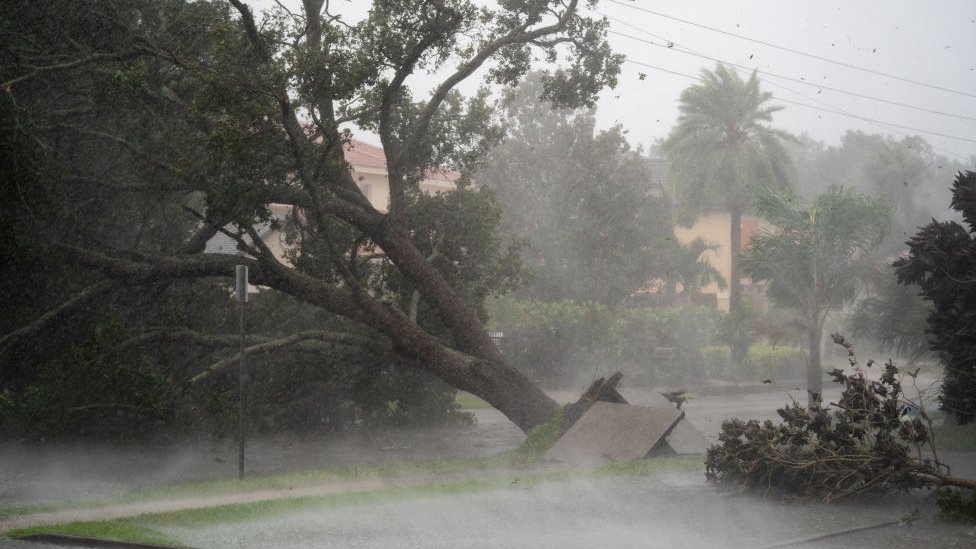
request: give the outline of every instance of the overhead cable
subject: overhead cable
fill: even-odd
[[[767,42],[698,23],[658,12],[619,0],[607,0],[608,2],[629,8],[711,31],[791,53],[860,71],[942,91],[976,98],[976,94],[944,87],[867,68],[805,52],[800,50]]]

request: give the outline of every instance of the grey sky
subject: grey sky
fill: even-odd
[[[847,129],[900,136],[920,134],[940,153],[965,162],[976,153],[976,0],[849,0],[845,1],[703,0],[602,0],[597,11],[610,18],[612,47],[627,56],[617,89],[604,91],[598,106],[598,119],[604,127],[619,121],[628,131],[631,144],[648,146],[666,135],[677,121],[680,92],[694,83],[702,68],[714,69],[717,60],[740,65],[743,76],[758,68],[764,89],[773,93],[785,108],[774,116],[774,126],[797,134],[805,132],[816,139],[835,145]],[[354,19],[369,8],[365,0],[333,3]],[[934,86],[928,87],[815,59],[803,53]],[[273,4],[270,0],[252,2],[258,9]],[[802,53],[796,53],[761,44],[757,40]],[[285,0],[286,5],[299,6],[299,0]]]
[[[781,102],[785,109],[775,115],[774,125],[795,133],[807,132],[814,138],[835,144],[847,128],[896,135],[919,133],[942,153],[964,160],[976,152],[976,4],[973,0],[946,0],[923,2],[906,0],[809,2],[756,0],[716,1],[644,0],[603,1],[599,11],[611,18],[612,45],[628,57],[617,91],[605,94],[599,105],[602,120],[618,120],[629,129],[633,141],[646,144],[667,134],[677,118],[677,99],[681,91],[696,81],[639,64],[644,63],[693,77],[716,64],[711,58],[759,70],[764,88],[779,98],[809,105]],[[969,94],[951,93],[829,63],[657,15],[645,10],[836,61]],[[955,115],[947,116],[854,96],[827,89],[822,86]],[[960,140],[863,120],[858,117],[965,138]],[[826,111],[844,111],[850,117]]]

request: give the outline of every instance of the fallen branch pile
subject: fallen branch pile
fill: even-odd
[[[932,435],[932,423],[919,398],[911,401],[903,392],[902,381],[918,374],[900,370],[889,360],[877,380],[870,379],[859,365],[851,345],[841,335],[834,335],[834,341],[847,349],[852,372],[847,373],[837,368],[830,372],[836,382],[844,385],[839,401],[824,406],[819,396],[810,410],[795,402],[777,411],[783,420],[780,424],[734,419],[724,422],[718,443],[707,450],[706,477],[709,482],[724,488],[762,493],[786,498],[832,500],[861,494],[902,492],[912,489],[952,486],[976,490],[976,481],[951,476],[949,469],[939,461]],[[875,364],[870,360],[866,365],[870,369]]]

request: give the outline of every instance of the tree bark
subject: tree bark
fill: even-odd
[[[822,325],[817,318],[813,318],[808,330],[809,359],[807,365],[807,380],[808,408],[812,409],[815,402],[822,396],[823,386],[822,363],[821,359],[822,337]]]
[[[235,263],[248,263],[253,283],[267,286],[371,327],[389,338],[395,351],[412,360],[420,367],[439,377],[454,388],[465,390],[486,401],[526,432],[532,428],[551,419],[559,406],[518,370],[507,364],[488,336],[473,310],[461,301],[444,278],[439,276],[431,283],[433,292],[449,292],[460,306],[452,310],[459,315],[472,315],[454,320],[456,325],[475,331],[479,327],[492,352],[476,347],[473,351],[453,349],[411,321],[407,315],[385,304],[373,303],[369,307],[357,302],[352,297],[327,283],[282,265],[274,260],[256,260],[230,256],[192,256],[157,258],[136,261],[118,258],[62,244],[57,249],[77,262],[121,283],[137,285],[171,279],[233,276]],[[467,338],[458,336],[458,340],[478,343],[478,334],[469,332]]]
[[[730,279],[729,283],[730,291],[729,314],[735,316],[741,309],[741,271],[739,255],[742,247],[741,225],[742,211],[741,207],[733,207],[730,211]],[[748,344],[740,341],[736,338],[730,346],[730,352],[732,364],[734,371],[742,371],[742,367],[748,351]]]
[[[730,313],[737,313],[741,306],[741,270],[739,257],[742,247],[742,235],[741,228],[742,212],[741,208],[735,207],[730,210],[730,278],[729,282],[730,294],[730,305],[729,309]]]

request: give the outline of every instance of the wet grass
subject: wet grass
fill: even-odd
[[[72,505],[73,502],[58,503],[42,502],[36,503],[20,504],[14,505],[0,506],[0,518],[12,516],[46,512],[64,508]]]
[[[455,396],[455,401],[462,410],[481,409],[487,409],[492,407],[485,401],[469,393],[461,391],[458,391]]]
[[[274,474],[248,476],[244,480],[224,479],[142,488],[111,498],[85,501],[41,502],[0,507],[0,517],[82,508],[93,508],[124,504],[263,491],[288,490],[297,486],[307,487],[332,483],[376,479],[392,480],[398,478],[422,476],[436,476],[483,470],[488,471],[517,464],[514,460],[501,455],[487,458],[473,458],[393,463],[374,466],[354,466],[308,470]]]
[[[20,538],[42,534],[56,534],[86,538],[145,544],[153,544],[181,548],[180,544],[156,529],[143,525],[138,517],[133,519],[120,519],[108,521],[86,522],[76,522],[47,526],[41,526],[12,531],[6,534],[11,537]]]
[[[146,543],[174,544],[160,530],[173,527],[186,528],[199,528],[221,523],[266,519],[311,509],[402,501],[415,498],[443,496],[512,488],[527,489],[547,483],[584,479],[616,477],[643,477],[667,473],[700,471],[702,467],[702,456],[681,456],[612,464],[590,469],[563,469],[552,471],[498,471],[494,475],[471,479],[367,490],[241,503],[148,514],[106,521],[76,522],[17,530],[6,533],[13,538],[42,533],[58,533]]]

